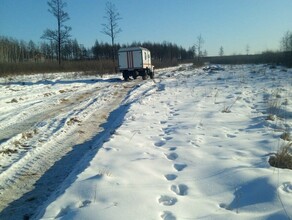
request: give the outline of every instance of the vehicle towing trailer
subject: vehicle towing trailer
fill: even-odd
[[[148,75],[152,80],[154,77],[154,67],[151,63],[151,54],[149,50],[145,48],[141,47],[129,47],[127,48],[121,48],[118,52],[119,71],[122,72],[124,80],[127,81],[131,76],[134,80],[135,79],[139,76],[140,76],[144,79],[143,80],[147,79]]]

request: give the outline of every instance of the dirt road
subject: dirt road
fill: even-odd
[[[34,209],[42,204],[58,187],[85,154],[96,152],[98,145],[106,141],[107,135],[117,125],[107,123],[108,115],[119,107],[128,92],[142,81],[138,80],[125,83],[116,77],[108,80],[76,80],[42,81],[33,83],[21,82],[12,82],[2,87],[2,94],[6,94],[0,98],[1,106],[0,131],[0,156],[1,160],[0,173],[0,219],[21,219],[31,215]],[[115,114],[123,114],[116,110]]]

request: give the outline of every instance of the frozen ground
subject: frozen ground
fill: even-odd
[[[184,66],[159,71],[155,80],[123,82],[116,76],[103,79],[68,75],[44,75],[20,78],[0,79],[0,161],[0,219],[66,219],[136,220],[141,219],[173,220],[188,219],[290,219],[292,215],[292,170],[272,168],[268,163],[269,156],[277,151],[281,145],[288,143],[279,137],[285,132],[291,133],[292,121],[292,70],[279,67],[271,69],[266,65],[246,66],[226,66],[225,71],[209,72]],[[275,115],[274,120],[266,120],[269,115]]]

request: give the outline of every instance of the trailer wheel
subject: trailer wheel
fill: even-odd
[[[149,74],[151,79],[154,79],[154,72],[150,72],[150,74]]]
[[[124,71],[123,73],[123,77],[125,81],[128,81],[129,80],[129,76],[128,71]]]
[[[147,79],[147,72],[145,70],[142,74],[142,79],[145,80]]]
[[[137,78],[139,74],[137,71],[134,71],[133,75],[133,79],[137,79]]]

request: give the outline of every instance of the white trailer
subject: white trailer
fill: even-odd
[[[135,79],[139,76],[141,76],[145,80],[149,75],[152,80],[154,77],[154,66],[152,66],[151,61],[151,55],[149,50],[145,48],[141,47],[130,47],[128,48],[123,48],[119,49],[118,54],[119,67],[119,71],[122,72],[123,76],[126,82],[131,76],[134,80]]]

